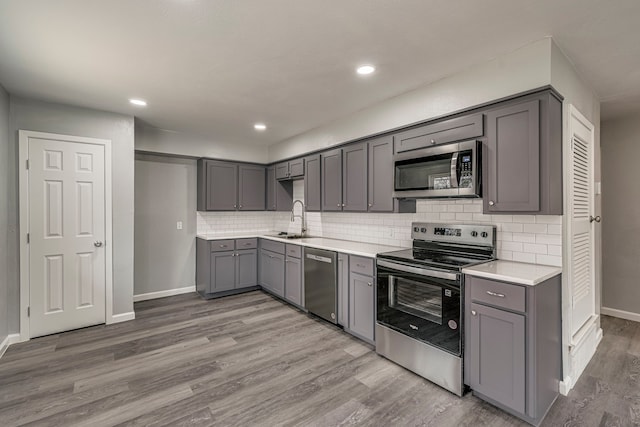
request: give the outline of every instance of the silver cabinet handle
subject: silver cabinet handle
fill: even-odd
[[[95,241],[94,244],[95,247],[102,247],[103,243],[102,241]]]
[[[430,140],[432,141],[430,141],[432,145],[436,143],[437,142],[433,139]]]
[[[374,205],[371,203],[369,203],[368,206],[371,207]]]
[[[244,205],[239,205],[239,208],[242,208],[243,206]]]
[[[477,315],[477,312],[474,310],[472,310],[471,313],[474,317],[475,316]]]
[[[347,205],[343,204],[342,203],[342,207],[345,207]]]
[[[356,266],[360,268],[364,268],[365,266],[362,264],[356,264]]]
[[[337,207],[341,207],[341,204],[339,203],[338,202]]]
[[[490,200],[488,203],[490,206],[494,206],[495,204],[495,202]]]
[[[252,244],[250,243],[245,243],[244,246],[249,246]]]
[[[369,287],[372,287],[372,282],[369,282],[367,283]]]
[[[236,208],[237,208],[237,205],[234,204],[233,207]]]
[[[486,291],[487,294],[493,296],[501,298],[505,298],[505,295],[503,294],[490,291]]]
[[[597,222],[595,223],[600,223],[601,221],[601,217],[599,216],[594,216],[596,217],[590,216],[590,223]]]
[[[222,245],[221,243],[220,248],[225,248],[228,246],[226,245]]]

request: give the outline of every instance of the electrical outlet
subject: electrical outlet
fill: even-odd
[[[177,230],[182,230],[183,228],[183,223],[182,221],[178,221],[177,224]]]
[[[392,228],[388,228],[385,233],[385,237],[389,238],[393,238],[394,236],[394,230]]]

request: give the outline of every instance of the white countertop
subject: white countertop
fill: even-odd
[[[328,250],[366,257],[375,257],[379,253],[401,250],[407,248],[369,243],[317,237],[311,237],[295,239],[289,239],[276,237],[267,235],[271,233],[277,234],[277,232],[270,231],[258,232],[235,233],[225,234],[220,233],[214,234],[197,234],[197,238],[210,240],[248,238],[254,237],[267,239],[285,243]]]
[[[534,286],[562,273],[562,268],[558,267],[532,264],[526,263],[502,260],[497,260],[469,267],[462,269],[462,273],[473,276],[514,283],[525,285]]]

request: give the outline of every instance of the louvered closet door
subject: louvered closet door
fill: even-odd
[[[573,337],[580,329],[595,313],[595,278],[594,227],[589,218],[594,215],[593,162],[594,150],[593,125],[584,118],[576,109],[571,106],[570,130],[571,134],[569,185],[570,208],[569,229],[569,276],[571,293],[572,313],[571,325]]]

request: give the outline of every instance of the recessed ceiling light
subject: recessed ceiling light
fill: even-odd
[[[375,67],[371,65],[362,65],[357,68],[357,73],[361,75],[367,75],[372,73],[375,71]]]
[[[266,130],[267,126],[265,124],[261,123],[257,123],[255,124],[254,125],[254,129],[259,131],[263,131]]]
[[[134,105],[139,106],[147,106],[147,102],[143,100],[139,99],[129,99],[129,102]]]

